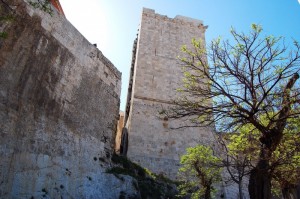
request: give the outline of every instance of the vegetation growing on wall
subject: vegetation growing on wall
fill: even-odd
[[[0,2],[3,6],[0,7],[0,22],[2,27],[0,27],[1,28],[3,29],[5,26],[5,24],[9,23],[14,20],[15,20],[16,17],[20,17],[21,16],[17,16],[15,11],[14,11],[13,7],[18,6],[18,4],[15,4],[14,1],[2,0],[0,0]],[[53,9],[51,4],[49,0],[38,0],[36,1],[29,1],[29,4],[35,8],[43,11],[47,13],[52,16],[53,14]],[[8,33],[0,29],[0,38],[4,39],[8,37]]]
[[[142,167],[137,164],[132,162],[125,157],[114,154],[112,157],[112,162],[116,164],[115,166],[107,170],[107,173],[113,174],[117,177],[122,180],[122,175],[129,175],[135,179],[134,186],[140,193],[141,198],[150,198],[154,199],[167,198],[175,198],[177,194],[176,185],[178,182],[173,181],[161,175],[157,175],[151,172],[147,169]]]
[[[29,1],[29,4],[35,8],[36,9],[42,10],[43,11],[47,13],[52,16],[53,14],[53,10],[50,0],[39,0],[35,1]]]

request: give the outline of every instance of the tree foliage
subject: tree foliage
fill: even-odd
[[[245,177],[249,177],[250,170],[255,167],[255,163],[259,160],[260,144],[259,138],[260,132],[251,125],[245,125],[235,133],[231,133],[221,134],[216,142],[222,147],[215,148],[214,152],[210,151],[211,149],[202,145],[189,149],[188,154],[182,157],[181,161],[185,166],[180,169],[181,172],[186,179],[191,179],[190,175],[194,175],[198,172],[191,170],[194,161],[199,159],[199,167],[203,167],[206,168],[208,164],[211,169],[218,170],[224,170],[226,174],[222,176],[222,181],[229,185],[233,183],[237,183],[239,190],[239,198],[244,198],[243,188],[245,181]],[[270,160],[271,175],[272,181],[272,191],[273,195],[284,196],[284,192],[293,193],[293,188],[295,188],[300,179],[300,133],[299,135],[300,125],[299,120],[294,118],[295,119],[290,119],[289,124],[285,129],[281,144],[278,147],[274,152]],[[193,197],[197,198],[204,193],[205,189],[200,190],[196,188],[199,184],[198,180],[194,181],[187,180],[186,183],[180,186],[182,196],[194,191]],[[261,118],[263,123],[266,123],[266,118]],[[213,159],[217,159],[219,161],[213,161]],[[217,155],[212,155],[213,153]]]
[[[298,182],[300,181],[300,133],[300,122],[298,118],[292,118],[294,119],[289,119],[288,124],[285,129],[283,133],[282,141],[281,142],[273,153],[270,159],[270,172],[272,180],[271,182],[272,186],[272,191],[274,195],[284,195],[284,190],[290,189],[296,187]],[[228,163],[233,169],[237,170],[238,166],[233,163],[238,162],[248,163],[244,164],[238,163],[248,168],[241,167],[246,171],[246,175],[250,174],[248,172],[251,168],[255,167],[255,163],[259,161],[260,155],[260,132],[251,125],[246,125],[240,128],[238,133],[227,135],[228,142],[227,146],[228,150],[226,155],[230,157]],[[267,117],[260,118],[264,124],[266,123]],[[230,179],[234,179],[232,175]],[[234,182],[238,183],[237,181]]]
[[[294,49],[288,52],[283,42],[281,37],[268,36],[261,39],[260,36],[262,30],[261,26],[253,25],[253,28],[249,35],[242,33],[238,33],[234,30],[231,31],[235,44],[231,44],[228,40],[223,41],[219,38],[212,41],[210,45],[205,49],[202,40],[192,40],[192,48],[181,47],[186,56],[180,58],[183,65],[184,74],[183,87],[178,90],[183,94],[181,98],[175,101],[177,107],[167,111],[168,117],[175,118],[189,117],[195,126],[203,126],[214,124],[218,125],[219,129],[226,132],[235,130],[237,126],[242,126],[249,123],[252,124],[261,131],[275,126],[278,121],[299,115],[299,111],[290,114],[283,118],[279,118],[280,110],[286,105],[297,106],[299,103],[299,85],[295,88],[289,88],[285,89],[288,81],[293,79],[297,80],[300,63],[299,44],[294,40]],[[283,93],[293,93],[290,97],[291,100],[282,105]],[[259,115],[266,115],[269,119],[269,124],[263,125],[259,119]]]
[[[292,190],[297,186],[300,181],[300,126],[300,122],[299,118],[289,119],[288,125],[284,131],[282,141],[272,155],[270,163],[271,167],[272,177],[273,192],[278,195],[282,194],[286,198],[285,196],[286,192],[290,192]],[[296,198],[296,196],[293,197]]]
[[[282,141],[285,129],[293,118],[299,118],[300,90],[299,84],[300,56],[300,45],[295,40],[292,46],[286,47],[282,37],[262,36],[262,28],[257,25],[252,25],[252,29],[249,34],[239,33],[232,29],[233,42],[227,40],[223,41],[219,38],[215,40],[205,49],[203,42],[193,39],[191,48],[183,47],[186,56],[181,58],[184,72],[184,86],[180,90],[182,97],[174,102],[177,105],[163,112],[170,118],[187,118],[192,122],[192,126],[199,126],[216,125],[218,130],[225,132],[234,132],[248,125],[256,129],[258,133],[258,159],[255,166],[251,171],[249,187],[250,197],[258,199],[271,197],[272,159]],[[263,116],[267,119],[262,120]]]
[[[248,130],[240,128],[239,132],[234,133],[230,133],[220,134],[218,137],[217,144],[221,145],[219,154],[222,159],[223,166],[226,172],[224,173],[223,178],[225,185],[230,185],[233,183],[237,184],[238,188],[238,198],[243,199],[245,195],[244,191],[246,179],[248,179],[244,177],[249,177],[250,171],[252,167],[253,156],[258,153],[258,149],[253,146],[253,143],[255,143],[255,139],[253,139]]]
[[[196,199],[202,198],[209,199],[212,197],[212,192],[214,191],[213,184],[221,180],[221,169],[220,165],[222,160],[214,155],[213,156],[213,151],[211,148],[201,145],[197,145],[199,146],[188,148],[186,154],[182,156],[180,162],[182,166],[179,170],[181,180],[185,182],[179,186],[179,188],[181,195],[187,195],[191,194],[191,198]]]

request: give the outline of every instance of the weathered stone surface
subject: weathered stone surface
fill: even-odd
[[[8,22],[0,21],[0,30],[7,32],[8,37],[0,40],[0,167],[0,198],[113,198],[119,198],[121,191],[134,194],[137,190],[133,187],[131,177],[124,177],[123,181],[104,171],[111,165],[110,157],[113,152],[117,120],[118,121],[121,74],[100,51],[86,40],[64,17],[55,12],[53,16],[32,8],[21,0],[16,1],[5,1],[16,6],[9,8],[1,2],[0,16],[4,16],[9,13],[14,15],[14,20]]]
[[[124,112],[121,111],[119,114],[119,118],[118,122],[117,131],[115,142],[115,152],[118,154],[120,154],[120,148],[121,142],[122,130],[124,126]]]
[[[187,125],[187,121],[179,120],[173,121],[159,117],[159,113],[162,109],[172,105],[172,100],[179,96],[176,89],[181,87],[183,76],[181,66],[178,62],[177,56],[181,54],[180,50],[183,44],[190,45],[192,38],[200,39],[205,42],[204,34],[206,27],[204,27],[202,21],[180,16],[173,18],[157,14],[152,9],[144,9],[142,15],[137,42],[134,44],[131,83],[127,102],[126,119],[129,134],[128,149],[128,157],[132,160],[151,170],[156,173],[165,175],[171,178],[175,179],[178,169],[180,156],[184,154],[186,148],[200,144],[211,145],[213,138],[213,128],[190,128],[172,129],[174,128]]]

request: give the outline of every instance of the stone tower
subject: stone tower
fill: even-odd
[[[180,156],[185,153],[185,148],[199,144],[211,144],[213,128],[190,128],[172,129],[172,127],[177,127],[185,124],[185,121],[178,120],[174,121],[170,121],[166,118],[163,119],[159,118],[159,111],[164,107],[172,106],[172,100],[179,96],[177,90],[182,84],[183,74],[179,63],[177,57],[181,52],[181,46],[185,44],[189,46],[191,42],[192,38],[201,39],[205,42],[205,32],[206,28],[202,21],[181,16],[177,16],[172,18],[158,14],[157,15],[154,10],[143,8],[142,17],[140,26],[138,36],[134,43],[131,70],[131,78],[129,84],[125,119],[127,131],[123,131],[123,138],[128,140],[127,156],[132,160],[149,169],[156,173],[165,175],[172,178],[176,176],[178,169]]]

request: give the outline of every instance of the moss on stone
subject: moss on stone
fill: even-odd
[[[137,181],[133,181],[133,185],[140,193],[141,198],[151,198],[155,199],[164,198],[176,198],[177,191],[176,186],[177,182],[173,181],[162,175],[157,175],[135,163],[131,161],[125,157],[114,154],[111,159],[116,166],[110,168],[105,172],[113,174],[117,177],[121,177],[118,175],[128,175],[134,178]]]

